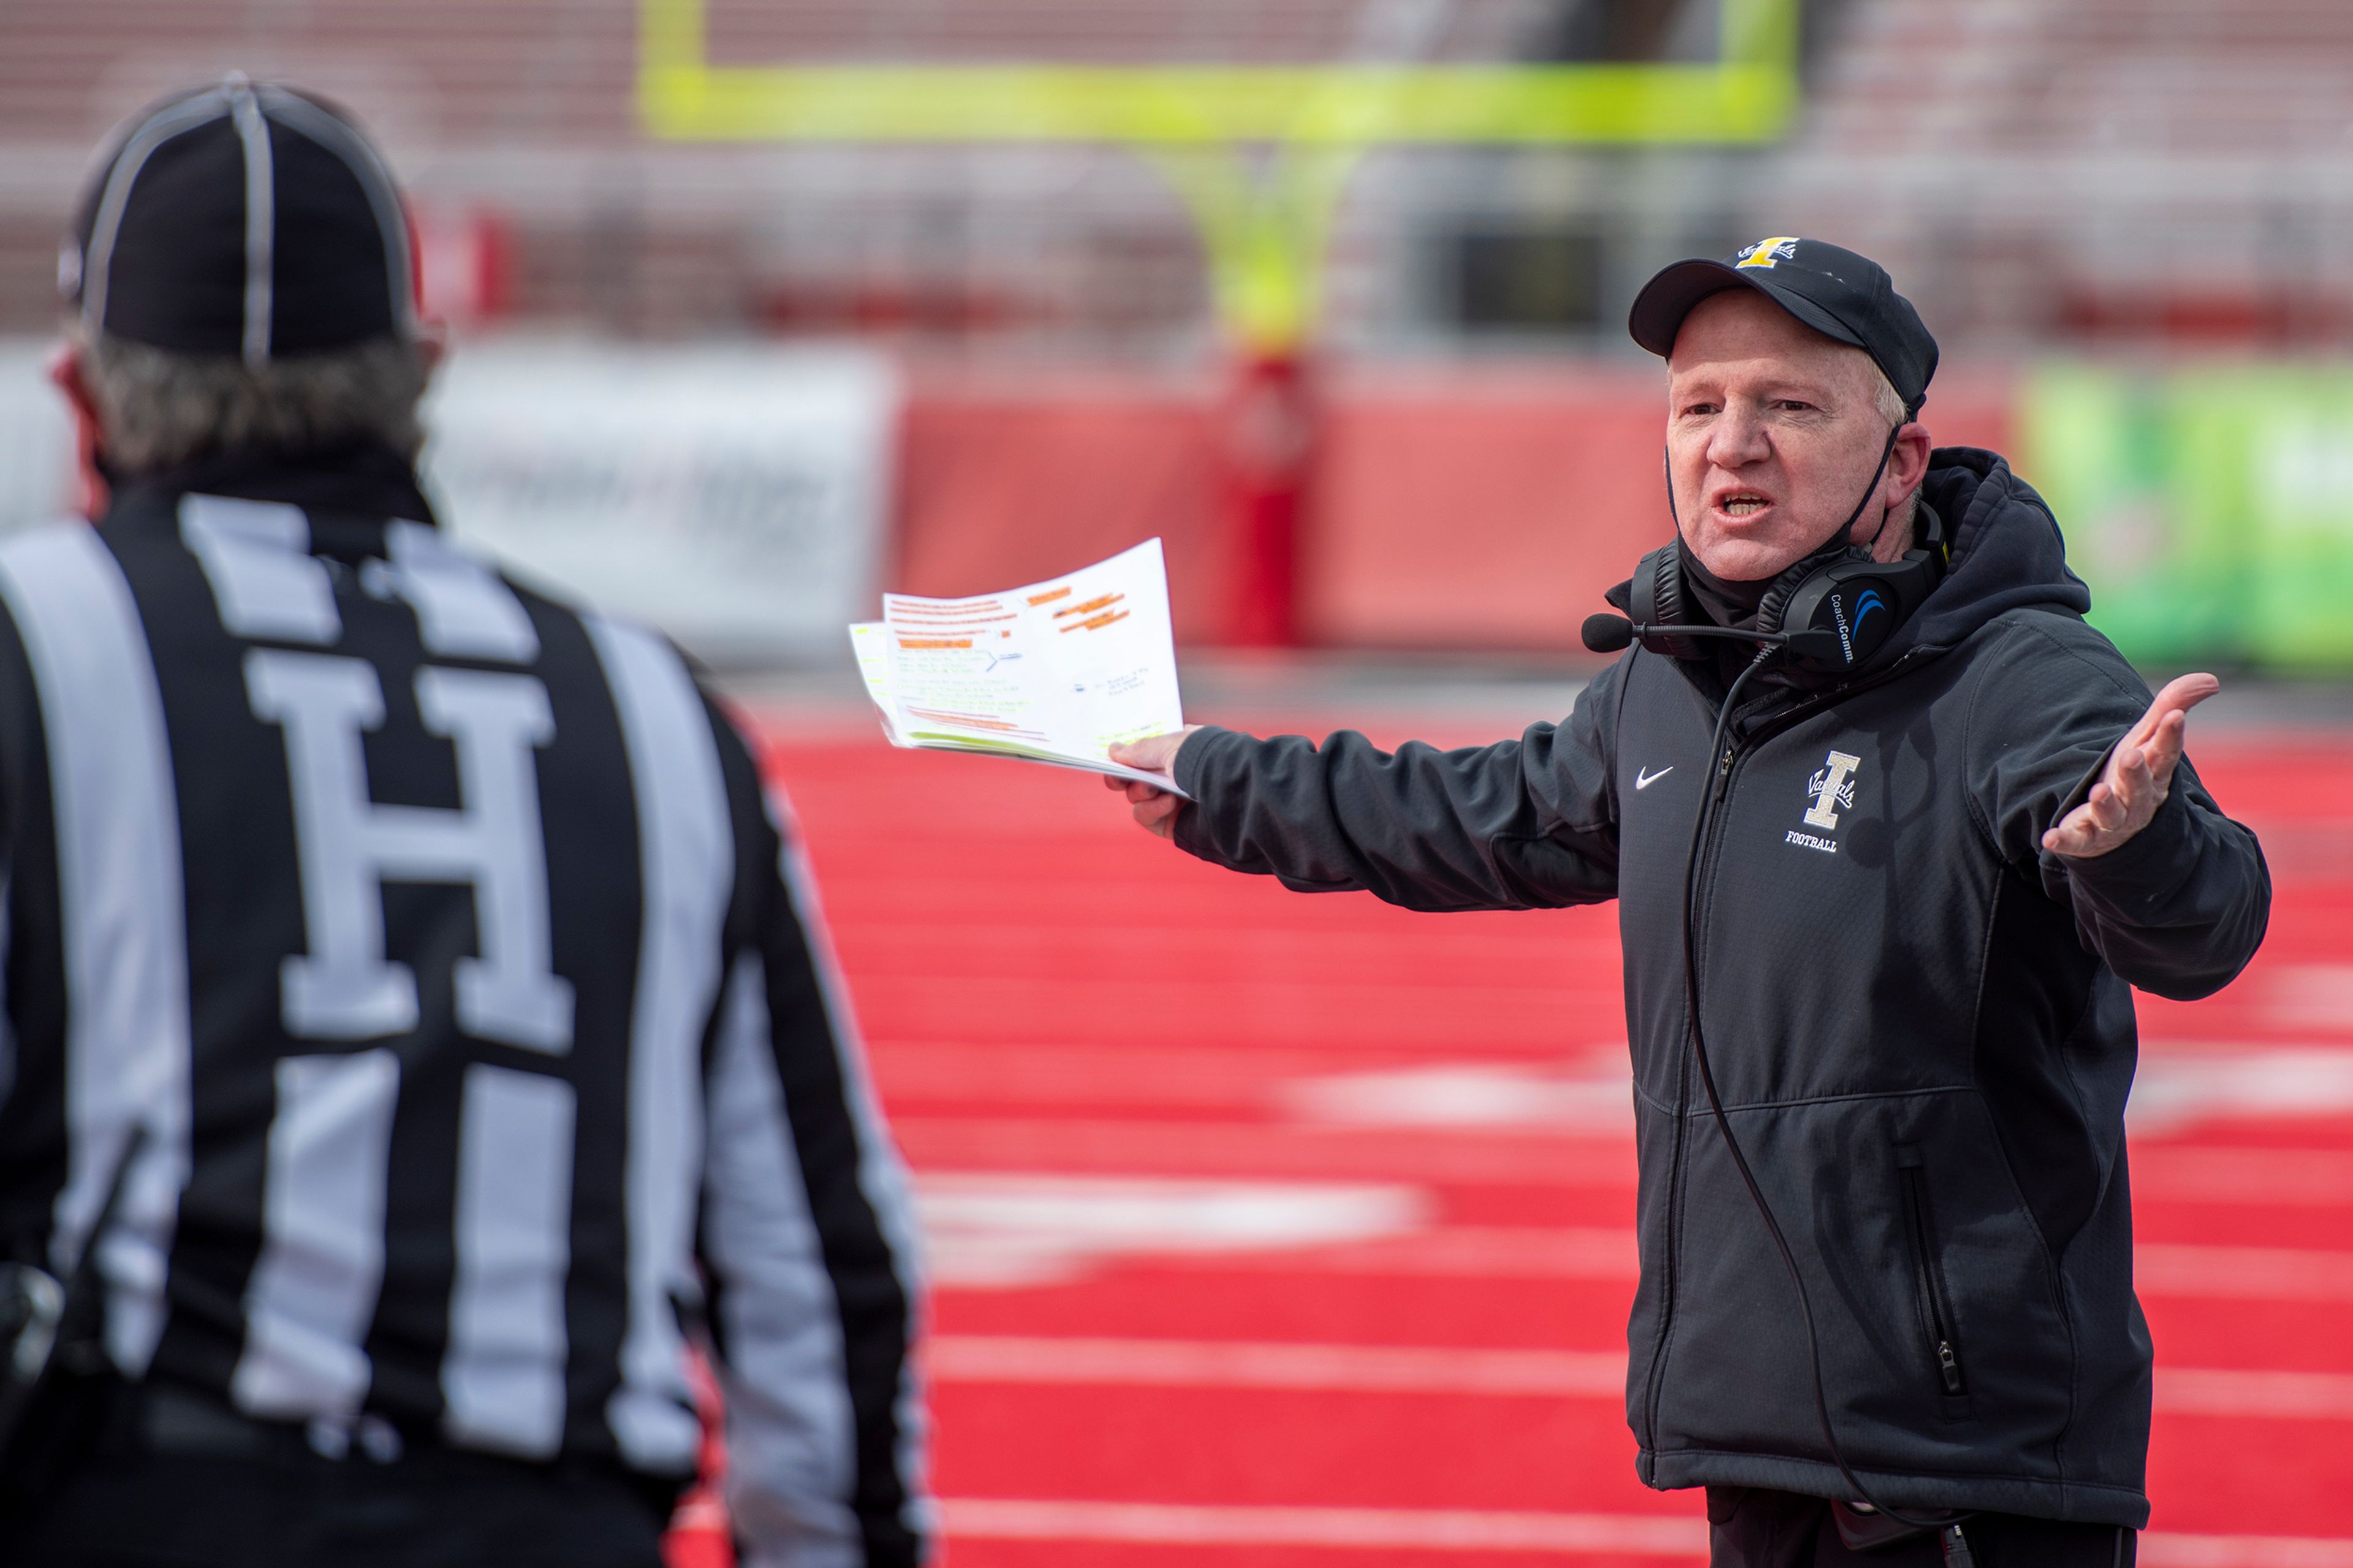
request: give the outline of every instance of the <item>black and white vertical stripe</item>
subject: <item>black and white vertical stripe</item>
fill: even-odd
[[[163,1330],[166,1263],[190,1159],[191,1030],[180,847],[162,707],[138,609],[110,553],[92,531],[68,524],[19,537],[0,549],[0,587],[30,664],[49,760],[67,1031],[61,1078],[68,1139],[65,1178],[56,1198],[49,1258],[59,1269],[72,1268],[91,1244],[111,1288],[107,1338],[115,1363],[132,1376],[145,1373]],[[110,1236],[90,1235],[136,1127],[148,1135],[125,1179],[121,1207]]]
[[[768,803],[747,750],[660,638],[522,594],[414,522],[365,527],[271,503],[192,495],[121,509],[101,531],[68,524],[0,543],[0,776],[9,784],[6,910],[15,1084],[0,1093],[0,1246],[28,1226],[56,1263],[99,1247],[113,1358],[125,1373],[196,1385],[259,1418],[346,1428],[371,1413],[456,1445],[529,1458],[602,1452],[649,1472],[683,1474],[698,1447],[678,1304],[707,1294],[728,1393],[738,1519],[754,1563],[913,1563],[926,1540],[921,1402],[908,1352],[920,1299],[906,1184],[878,1114],[792,827]],[[109,1234],[89,1237],[108,1178],[134,1125],[148,1135]],[[481,836],[491,821],[533,825],[527,866]],[[483,801],[521,765],[537,787],[496,819]],[[526,754],[485,757],[500,735]],[[370,877],[358,905],[333,891]]]

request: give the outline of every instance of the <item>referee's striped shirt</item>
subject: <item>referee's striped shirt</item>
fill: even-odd
[[[907,1351],[918,1299],[903,1176],[876,1111],[793,829],[738,736],[659,637],[524,591],[445,542],[400,461],[362,451],[307,468],[194,472],[123,494],[100,527],[66,522],[0,542],[0,836],[5,836],[5,1035],[0,1035],[0,1249],[64,1269],[92,1244],[106,1285],[108,1349],[123,1373],[207,1394],[256,1418],[347,1429],[370,1415],[453,1445],[527,1458],[607,1456],[650,1473],[691,1469],[699,1436],[683,1366],[682,1304],[702,1302],[723,1361],[736,1521],[755,1563],[907,1564],[923,1554],[923,1417]],[[107,1235],[89,1236],[132,1126],[148,1133]]]

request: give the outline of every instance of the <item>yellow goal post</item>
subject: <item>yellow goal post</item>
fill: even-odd
[[[1285,66],[938,64],[712,65],[708,58],[706,0],[640,0],[637,105],[649,134],[665,141],[871,143],[1077,142],[1134,146],[1163,167],[1201,226],[1221,319],[1252,353],[1294,351],[1314,325],[1324,246],[1349,173],[1364,152],[1381,145],[1624,146],[1757,144],[1779,137],[1796,111],[1799,0],[1720,0],[1719,57],[1712,62]],[[1272,159],[1243,156],[1251,148],[1271,150]]]

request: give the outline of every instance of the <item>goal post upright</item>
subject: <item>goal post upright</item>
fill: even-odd
[[[1201,236],[1219,318],[1240,361],[1229,425],[1253,429],[1297,426],[1301,439],[1273,441],[1274,461],[1229,456],[1240,547],[1232,621],[1236,641],[1279,646],[1296,642],[1293,558],[1314,421],[1302,363],[1318,317],[1324,252],[1350,174],[1366,153],[1381,146],[1681,146],[1758,144],[1780,136],[1796,112],[1800,0],[1720,0],[1718,58],[1696,63],[1209,65],[921,64],[712,65],[709,58],[706,0],[639,0],[637,108],[649,134],[665,142],[885,143],[1077,143],[1131,146],[1158,168],[1184,201]]]

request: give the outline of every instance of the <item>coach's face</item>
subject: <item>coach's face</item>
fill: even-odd
[[[1901,554],[1909,539],[1881,537],[1909,530],[1882,530],[1889,510],[1908,499],[1925,476],[1930,440],[1921,425],[1905,425],[1876,487],[1871,480],[1891,430],[1891,418],[1880,406],[1880,378],[1868,354],[1815,332],[1753,289],[1733,289],[1708,297],[1685,317],[1670,356],[1669,479],[1684,542],[1711,573],[1733,582],[1768,579],[1820,547],[1871,489],[1849,538],[1888,560]]]

